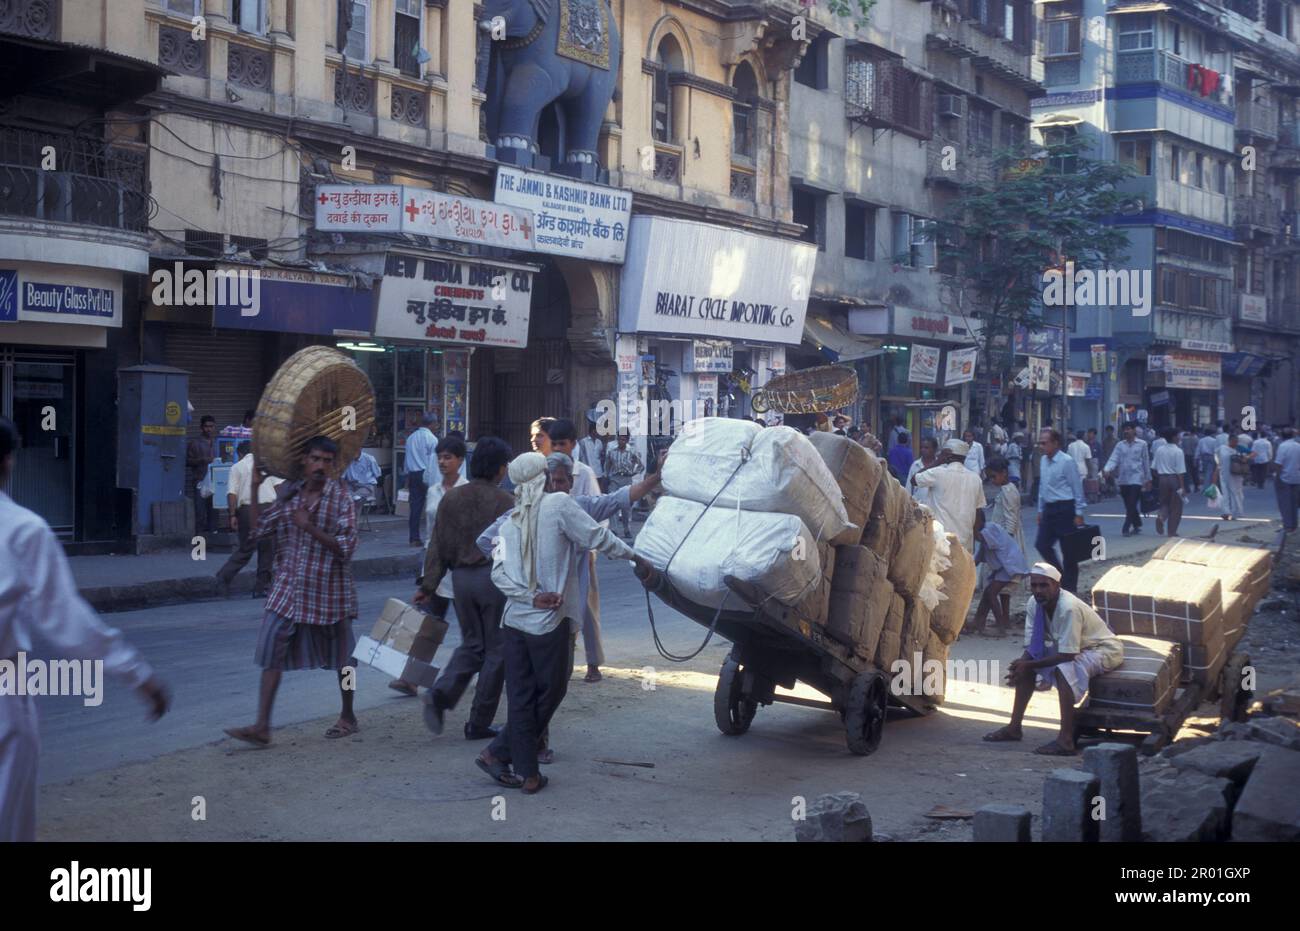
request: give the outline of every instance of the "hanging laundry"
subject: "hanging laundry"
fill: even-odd
[[[1200,91],[1202,96],[1211,96],[1216,92],[1221,78],[1220,73],[1206,68],[1201,68],[1201,84]]]

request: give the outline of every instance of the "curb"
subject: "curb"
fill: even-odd
[[[99,614],[138,610],[162,606],[214,600],[225,600],[219,592],[215,573],[181,578],[141,582],[120,586],[103,586],[80,589],[80,594]],[[357,581],[401,577],[409,578],[412,590],[423,565],[423,553],[413,553],[399,557],[373,557],[352,562],[353,577]],[[255,584],[255,573],[245,570],[230,585],[231,600],[240,595],[250,597]]]

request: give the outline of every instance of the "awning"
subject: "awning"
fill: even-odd
[[[1051,114],[1034,122],[1032,127],[1037,129],[1071,127],[1079,125],[1084,122],[1082,118],[1078,116],[1067,114]]]
[[[1139,14],[1146,13],[1166,12],[1172,9],[1171,5],[1164,3],[1144,3],[1142,4],[1137,4],[1114,7],[1107,10],[1107,15]]]
[[[825,318],[809,316],[805,319],[803,331],[804,341],[813,345],[831,362],[849,362],[883,354],[880,340],[865,338],[850,333]]]

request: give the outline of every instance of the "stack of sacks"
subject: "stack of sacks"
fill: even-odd
[[[1206,686],[1215,682],[1227,658],[1223,634],[1223,598],[1220,580],[1211,576],[1157,574],[1145,567],[1115,566],[1094,585],[1092,595],[1094,607],[1114,633],[1162,638],[1179,642],[1183,648],[1183,677]]]
[[[1165,640],[1125,635],[1119,638],[1123,644],[1124,661],[1118,668],[1092,678],[1089,688],[1089,707],[1161,715],[1167,711],[1175,696],[1182,673],[1182,648],[1180,644]]]
[[[972,556],[960,543],[954,534],[948,532],[945,536],[949,549],[949,567],[941,573],[943,581],[942,593],[945,597],[930,614],[930,629],[943,645],[949,645],[956,640],[965,622],[976,585],[976,567]]]
[[[722,580],[728,575],[758,587],[767,595],[788,606],[796,606],[817,589],[823,576],[818,544],[798,516],[721,507],[706,508],[704,504],[682,498],[666,496],[660,499],[635,541],[634,550],[661,571],[665,571],[676,590],[687,600],[710,609],[721,607],[726,596],[728,609],[743,610],[743,605]]]
[[[830,541],[834,545],[858,545],[867,525],[875,492],[885,472],[884,463],[859,443],[836,434],[817,431],[810,435],[809,439],[839,486],[848,518],[855,525]]]
[[[1154,558],[1167,561],[1183,563],[1220,570],[1236,570],[1248,573],[1246,587],[1231,589],[1251,594],[1250,611],[1254,609],[1255,604],[1269,592],[1272,564],[1272,555],[1268,550],[1183,539],[1167,541],[1154,553]]]
[[[885,624],[878,643],[874,658],[874,664],[882,670],[888,671],[895,661],[900,658],[902,651],[902,634],[905,622],[905,605],[902,597],[895,593],[890,594],[890,606]]]
[[[896,544],[888,560],[888,576],[898,592],[908,601],[916,601],[929,570],[935,545],[933,527],[934,519],[930,511],[914,501],[908,501],[904,508],[904,514]]]
[[[414,685],[431,687],[437,678],[438,668],[430,664],[448,629],[448,623],[392,597],[387,602],[370,635],[358,638],[353,655],[357,660]]]
[[[867,524],[861,542],[884,560],[889,561],[897,545],[909,507],[914,503],[912,498],[893,476],[886,474],[877,486]]]
[[[873,656],[888,617],[893,591],[887,579],[885,565],[871,550],[861,546],[835,547],[835,562],[828,615],[827,631],[833,638],[851,647],[862,657],[869,659]]]

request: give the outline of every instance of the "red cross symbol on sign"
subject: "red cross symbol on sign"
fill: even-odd
[[[532,238],[532,233],[533,229],[532,225],[529,221],[528,216],[525,214],[521,220],[519,228],[526,240]]]
[[[414,198],[411,198],[404,210],[408,215],[411,221],[414,222],[418,217],[420,212],[416,205]]]
[[[323,193],[318,197],[318,202],[323,205],[329,202],[329,197]]]

